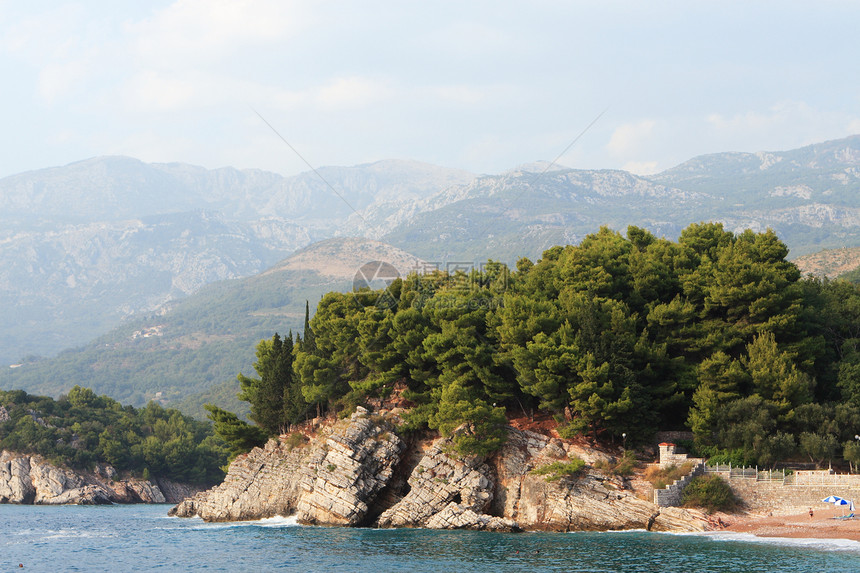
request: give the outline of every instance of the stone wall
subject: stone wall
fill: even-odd
[[[703,460],[697,460],[697,463],[689,474],[662,489],[655,490],[653,500],[656,505],[663,507],[676,507],[681,505],[682,494],[684,489],[694,477],[704,474],[705,466]],[[686,462],[686,454],[684,458]]]
[[[655,439],[657,443],[664,442],[672,442],[676,443],[680,441],[693,441],[695,435],[690,431],[663,431],[655,433]]]
[[[663,442],[659,444],[659,461],[658,465],[662,468],[666,468],[672,466],[680,466],[689,461],[697,463],[702,460],[695,458],[688,458],[688,454],[686,453],[679,452],[675,444]]]
[[[814,486],[802,485],[784,485],[779,481],[758,481],[752,478],[729,477],[727,472],[713,472],[728,482],[736,496],[742,501],[746,510],[757,513],[762,513],[778,515],[789,515],[805,512],[808,508],[819,509],[827,506],[820,501],[831,495],[836,495],[860,504],[860,486],[830,485],[825,486],[819,485]]]

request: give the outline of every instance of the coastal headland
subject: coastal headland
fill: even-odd
[[[310,441],[300,444],[275,439],[234,460],[223,483],[175,506],[169,514],[184,517],[199,516],[208,521],[231,521],[295,515],[301,524],[389,527],[421,527],[437,529],[583,531],[642,529],[657,531],[704,531],[709,524],[703,512],[672,507],[660,507],[635,491],[627,479],[593,470],[593,464],[608,460],[609,455],[542,434],[509,427],[504,445],[493,456],[459,456],[448,439],[436,436],[401,436],[395,431],[398,415],[396,409],[370,413],[361,407],[351,418],[320,427]],[[574,458],[586,462],[580,470],[565,473]]]

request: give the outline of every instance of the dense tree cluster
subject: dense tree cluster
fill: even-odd
[[[155,402],[139,409],[122,405],[111,398],[96,395],[92,390],[77,386],[59,399],[29,395],[23,391],[0,391],[0,403],[9,419],[0,423],[0,449],[41,455],[57,464],[82,469],[91,469],[95,462],[108,462],[120,471],[129,471],[139,476],[165,477],[180,481],[204,484],[215,483],[224,477],[221,468],[227,457],[227,450],[222,441],[214,435],[211,424],[194,420],[173,409],[165,409]]]
[[[396,280],[383,292],[327,293],[300,341],[291,350],[291,372],[280,354],[293,345],[292,337],[262,342],[258,350],[258,382],[243,381],[243,397],[252,403],[252,418],[269,434],[311,413],[342,409],[391,392],[398,382],[406,386],[404,397],[416,404],[407,417],[410,427],[428,426],[452,437],[463,452],[490,452],[502,442],[504,416],[541,410],[556,415],[566,435],[582,434],[601,439],[647,440],[658,429],[692,428],[701,452],[765,465],[790,456],[818,462],[843,455],[855,463],[854,434],[860,431],[860,292],[853,284],[804,278],[787,258],[788,250],[773,232],[733,234],[714,222],[686,227],[677,242],[659,238],[640,228],[629,227],[625,236],[604,227],[575,246],[549,248],[538,262],[520,259],[514,272],[492,262],[470,273],[429,273]],[[255,408],[255,403],[270,405],[276,420]]]

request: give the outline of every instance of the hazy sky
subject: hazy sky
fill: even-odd
[[[860,1],[785,2],[505,1],[321,1],[317,2],[189,0],[130,3],[110,1],[53,2],[0,0],[0,104],[3,110],[0,176],[102,155],[123,154],[151,162],[182,161],[210,167],[256,167],[291,175],[307,168],[253,111],[259,111],[313,166],[358,164],[388,158],[406,158],[493,174],[526,162],[553,159],[601,112],[607,111],[559,162],[575,168],[621,168],[643,173],[662,170],[698,154],[722,151],[780,150],[860,133]]]

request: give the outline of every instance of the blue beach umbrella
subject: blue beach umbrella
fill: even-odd
[[[835,496],[831,495],[821,501],[825,503],[830,503],[836,506],[848,506],[851,511],[854,511],[854,505],[853,501],[847,500],[839,496]]]

